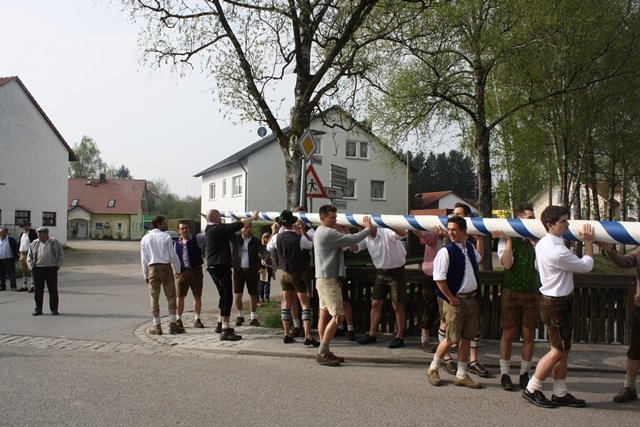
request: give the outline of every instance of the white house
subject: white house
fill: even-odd
[[[319,116],[312,120],[311,129],[321,134],[315,137],[318,144],[313,166],[322,187],[330,187],[330,170],[332,164],[347,169],[347,187],[343,189],[344,196],[335,204],[341,212],[393,214],[403,214],[408,212],[408,171],[406,159],[383,144],[363,126],[336,108],[326,111],[324,122]],[[202,212],[210,209],[244,211],[248,210],[279,211],[286,208],[285,167],[283,154],[274,136],[269,134],[244,149],[204,170],[194,176],[202,178]],[[328,198],[313,198],[308,205],[310,211],[316,211],[321,205],[331,203]],[[307,191],[312,192],[322,191],[317,188],[311,188],[317,181],[309,175]]]
[[[67,238],[67,183],[69,162],[78,160],[75,154],[28,90],[18,77],[0,77],[0,149],[3,161],[0,170],[0,224],[7,225],[13,234],[17,231],[15,225],[20,225],[25,220],[31,221],[33,227],[48,226],[51,235],[65,245]]]
[[[475,202],[468,200],[451,190],[446,191],[428,192],[418,193],[414,195],[415,198],[421,201],[421,208],[413,211],[414,214],[429,215],[447,215],[452,212],[457,203],[463,203],[469,206],[473,213],[478,211],[478,209]]]
[[[608,189],[608,184],[603,181],[599,181],[597,186],[598,204],[600,217],[604,219],[608,218],[609,204],[607,195]],[[545,189],[536,195],[533,199],[532,203],[536,217],[539,217],[544,209],[549,205],[549,189]],[[590,198],[593,192],[590,185],[580,184],[581,211],[581,218],[587,218],[587,211],[585,201],[587,197],[587,191]],[[613,208],[613,214],[614,218],[619,220],[621,214],[620,201],[620,186],[616,186],[616,192],[614,193]],[[551,203],[555,205],[561,205],[560,194],[561,194],[559,185],[553,185],[551,193]],[[577,213],[577,209],[574,204],[572,207],[571,217],[575,217]],[[593,218],[595,213],[594,207],[592,203],[590,217]]]

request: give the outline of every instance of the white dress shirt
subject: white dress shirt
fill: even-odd
[[[406,262],[406,250],[401,241],[404,237],[399,235],[394,231],[387,228],[377,228],[376,237],[368,236],[357,244],[357,253],[365,248],[368,250],[375,268],[387,270],[404,266]]]
[[[541,283],[540,291],[543,295],[555,297],[562,297],[570,294],[574,291],[573,272],[586,273],[592,270],[594,263],[593,257],[585,254],[582,259],[572,253],[564,244],[564,239],[547,233],[535,246],[536,260],[536,268],[538,269]]]
[[[175,272],[180,274],[181,270],[180,261],[173,247],[173,243],[170,235],[161,230],[156,228],[148,232],[141,240],[141,261],[144,278],[148,280],[148,268],[150,264],[172,264]]]

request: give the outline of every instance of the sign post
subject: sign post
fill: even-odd
[[[298,141],[298,145],[303,156],[301,167],[301,172],[300,195],[299,201],[300,206],[305,206],[305,196],[307,184],[306,183],[306,175],[305,173],[306,163],[309,162],[314,153],[317,151],[318,145],[310,129],[307,129],[302,135]]]

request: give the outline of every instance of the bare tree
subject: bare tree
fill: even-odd
[[[197,65],[215,81],[215,91],[220,101],[243,120],[266,123],[279,143],[285,159],[287,199],[290,206],[298,204],[300,185],[301,157],[295,142],[309,126],[313,115],[318,114],[342,97],[355,104],[360,87],[357,83],[370,67],[368,53],[376,41],[415,18],[420,8],[412,8],[413,17],[404,12],[402,2],[370,0],[203,0],[186,1],[166,0],[122,0],[135,19],[147,22],[140,37],[147,57],[159,64],[169,64],[184,72]],[[277,96],[280,89],[293,87],[293,108],[285,112],[286,99]],[[343,88],[340,84],[346,80],[351,82]],[[352,92],[345,93],[347,86]]]

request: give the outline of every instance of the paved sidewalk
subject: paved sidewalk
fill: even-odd
[[[213,331],[217,320],[212,316],[203,316],[204,329],[193,328],[193,314],[186,312],[183,320],[187,333],[178,335],[171,335],[167,333],[169,329],[168,318],[163,318],[162,328],[166,333],[160,336],[147,334],[146,329],[151,326],[151,322],[147,322],[136,329],[135,336],[145,343],[184,350],[197,350],[209,352],[229,352],[241,355],[257,355],[279,357],[315,358],[316,349],[303,346],[303,338],[297,338],[294,344],[283,344],[281,329],[247,326],[235,327],[236,333],[242,335],[243,339],[235,342],[221,341],[219,335]],[[393,337],[389,334],[379,335],[377,344],[363,345],[349,341],[344,337],[337,337],[332,340],[331,348],[334,353],[345,358],[347,362],[428,365],[433,358],[433,354],[423,352],[419,346],[420,337],[407,337],[404,348],[390,350],[387,346]],[[617,345],[573,344],[569,360],[569,369],[573,371],[583,371],[624,373],[627,346]],[[481,342],[480,361],[490,370],[490,374],[495,378],[499,377],[499,341],[486,340]],[[514,343],[512,362],[512,373],[519,368],[520,343]],[[549,348],[547,342],[539,342],[535,352],[534,363],[542,357]],[[313,334],[317,339],[317,331]]]

